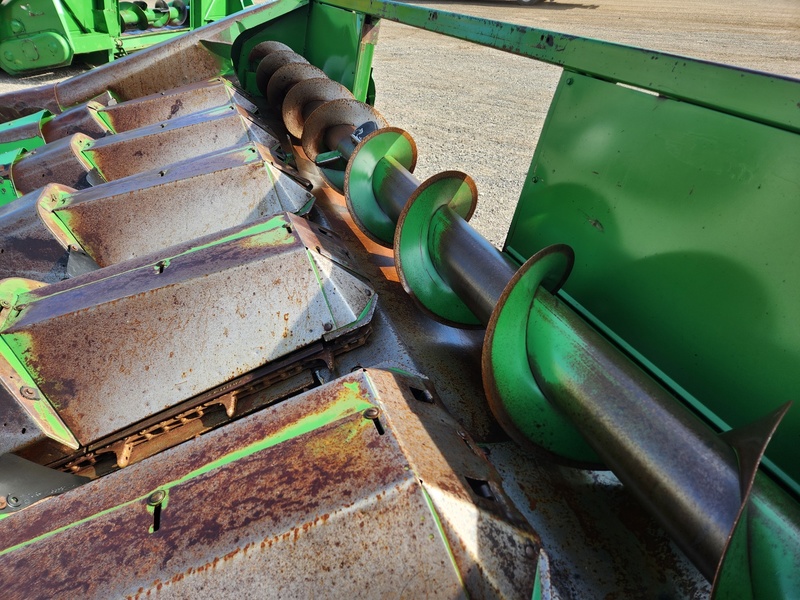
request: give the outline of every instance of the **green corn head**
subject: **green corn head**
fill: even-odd
[[[614,598],[793,598],[800,595],[799,408],[791,404],[800,349],[796,221],[800,191],[800,81],[559,33],[380,0],[274,0],[67,80],[0,97],[3,114],[15,117],[0,125],[0,569],[4,598],[173,596]],[[420,182],[413,173],[419,157],[412,134],[375,111],[371,58],[383,18],[560,66],[563,70],[502,251],[498,251],[468,224],[477,204],[477,187],[468,174],[450,170]],[[59,65],[78,52],[65,41]]]

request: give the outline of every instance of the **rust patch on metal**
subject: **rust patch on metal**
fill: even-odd
[[[45,501],[7,519],[9,533],[0,543],[0,563],[5,573],[14,573],[13,580],[4,581],[5,597],[77,595],[83,597],[138,596],[174,585],[174,592],[192,595],[218,582],[235,581],[239,592],[266,585],[309,591],[333,588],[355,595],[368,579],[371,590],[388,591],[405,587],[411,595],[454,597],[460,587],[416,482],[391,436],[382,436],[357,412],[336,419],[336,407],[353,394],[343,384],[356,385],[365,403],[369,397],[365,374],[360,373],[274,407],[61,496],[57,502]],[[323,418],[308,432],[254,452],[247,447],[287,431],[292,425],[332,410],[332,418]],[[156,490],[167,491],[159,509],[159,527],[154,529],[154,507],[147,504]],[[403,547],[415,560],[397,562],[396,538],[405,536]],[[356,566],[367,560],[381,567],[365,575]],[[239,458],[228,463],[222,458],[239,452]],[[196,471],[218,460],[209,472]],[[137,565],[135,569],[118,569],[119,564]],[[13,547],[41,535],[33,544]]]
[[[286,94],[281,108],[283,121],[289,133],[297,139],[301,138],[305,121],[311,110],[327,102],[334,100],[352,98],[352,94],[344,85],[325,77],[301,81],[294,85]]]
[[[47,143],[79,133],[87,135],[93,138],[100,138],[112,133],[106,124],[98,117],[98,111],[104,109],[103,105],[97,102],[89,102],[68,110],[56,116],[42,126],[42,134]]]
[[[107,91],[114,93],[123,101],[145,96],[172,88],[179,81],[187,83],[207,80],[218,76],[223,61],[199,43],[202,38],[212,39],[215,34],[225,30],[224,19],[213,24],[202,32],[191,32],[167,45],[159,45],[135,53],[97,69],[76,76],[55,85],[55,91],[58,102],[62,107],[75,106]]]
[[[165,170],[147,172],[137,176],[120,179],[101,186],[72,194],[67,204],[54,210],[55,215],[69,223],[70,230],[83,247],[101,267],[138,257],[221,230],[253,222],[284,210],[276,194],[270,176],[253,147],[171,166]],[[219,190],[202,202],[197,201],[198,190]],[[176,222],[183,224],[179,229],[174,226]]]
[[[267,41],[256,44],[248,55],[248,63],[252,70],[255,69],[260,61],[271,52],[282,51],[291,51],[291,48],[286,44],[276,41]]]
[[[0,279],[19,277],[50,283],[54,283],[65,278],[68,253],[65,249],[51,234],[38,217],[36,207],[40,196],[39,192],[32,192],[0,208]]]
[[[54,84],[43,84],[43,85],[15,91],[0,95],[0,106],[8,107],[21,116],[33,113],[43,109],[47,109],[54,113],[60,112],[61,108],[57,102]]]
[[[286,64],[275,71],[273,75],[269,78],[267,88],[267,100],[270,105],[279,109],[286,95],[291,88],[302,80],[327,77],[323,70],[311,64],[299,62]]]
[[[233,104],[227,106],[185,116],[112,136],[96,141],[87,152],[96,166],[107,180],[113,180],[152,169],[162,168],[167,165],[251,142],[250,123],[243,110]]]
[[[233,89],[227,82],[219,78],[215,78],[208,81],[199,82],[113,105],[103,109],[102,114],[113,126],[116,132],[123,132],[177,118],[190,114],[230,104],[234,98]]]
[[[83,150],[91,144],[92,138],[82,134],[76,134],[39,147],[25,155],[11,167],[11,178],[17,190],[24,195],[50,183],[60,183],[78,189],[89,187],[86,176],[92,170],[92,166],[83,155]]]
[[[259,61],[255,76],[256,80],[256,86],[263,96],[267,97],[267,84],[274,73],[283,66],[292,63],[308,63],[307,59],[291,50],[287,51],[272,51]]]

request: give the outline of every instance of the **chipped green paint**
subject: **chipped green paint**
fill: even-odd
[[[324,288],[323,283],[323,279],[319,271],[315,260],[312,255],[311,250],[307,249],[307,256],[315,276],[323,298],[327,307],[334,328],[338,328],[340,326],[336,321],[331,305]]]
[[[73,245],[79,248],[83,249],[82,245],[74,235],[70,223],[72,215],[69,213],[61,213],[57,210],[69,203],[69,199],[71,195],[67,192],[62,191],[57,193],[53,193],[40,199],[38,204],[40,208],[39,214],[42,219],[50,229],[56,229]]]
[[[7,204],[16,199],[19,195],[13,182],[10,178],[10,170],[12,166],[24,152],[22,148],[15,148],[10,150],[0,152],[0,180],[0,206]]]
[[[53,115],[49,110],[42,110],[41,111],[0,124],[0,134],[8,132],[15,129],[28,127],[34,124],[38,124],[38,135],[23,138],[16,140],[4,142],[0,142],[0,152],[14,151],[18,149],[29,151],[41,146],[45,143],[41,133],[41,127],[51,119]]]
[[[370,299],[362,310],[358,316],[355,322],[357,323],[363,321],[371,311],[376,303],[377,297],[374,293],[370,298]]]
[[[344,382],[337,396],[327,408],[320,412],[308,415],[260,440],[241,449],[227,454],[200,467],[173,481],[160,485],[147,493],[131,500],[98,512],[90,516],[73,522],[0,551],[0,557],[68,530],[143,501],[147,503],[147,499],[155,490],[164,490],[168,496],[171,489],[210,472],[270,448],[312,432],[325,426],[355,416],[360,418],[360,413],[373,405],[362,391],[361,385],[357,382]],[[1,521],[15,513],[0,515]],[[302,396],[297,399],[302,401]]]
[[[6,362],[16,375],[16,380],[12,381],[4,375],[0,379],[3,385],[37,424],[42,432],[48,437],[73,449],[77,449],[80,445],[71,431],[61,419],[56,410],[49,400],[41,391],[31,375],[6,342],[4,338],[0,337],[0,359]],[[23,385],[36,389],[40,395],[38,400],[28,400],[21,396],[20,389]]]
[[[440,537],[442,543],[446,550],[452,566],[460,585],[465,598],[469,599],[469,594],[464,582],[453,552],[436,509],[430,496],[422,483],[420,483],[420,488],[428,508],[434,520],[435,525]],[[433,534],[430,535],[431,539],[433,539]]]

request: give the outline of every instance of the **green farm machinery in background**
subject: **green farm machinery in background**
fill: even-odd
[[[133,51],[141,49],[224,17],[252,4],[251,0],[194,0],[190,3],[179,0],[122,1],[116,0],[9,0],[0,4],[0,68],[12,75],[69,65],[77,57],[91,64],[102,64]]]

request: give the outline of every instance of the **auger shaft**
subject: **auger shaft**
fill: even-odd
[[[420,183],[415,176],[389,156],[381,159],[376,165],[374,175],[373,188],[380,207],[384,210],[388,217],[396,223],[409,199]]]
[[[492,313],[497,305],[504,289],[514,276],[517,268],[506,255],[501,253],[463,219],[446,206],[441,208],[434,214],[432,222],[434,245],[430,249],[434,264],[442,277],[484,325],[488,324]],[[545,289],[543,293],[550,294]]]

